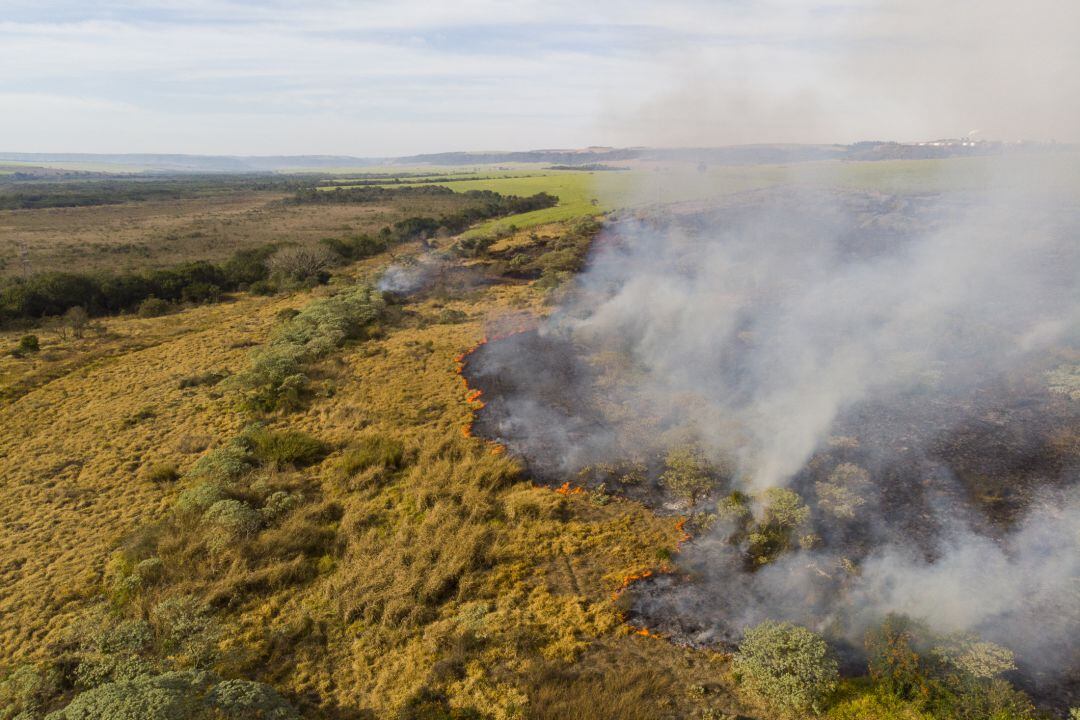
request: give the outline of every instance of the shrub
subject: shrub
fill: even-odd
[[[246,438],[250,443],[255,457],[262,462],[278,466],[290,465],[303,466],[310,465],[324,458],[328,448],[324,442],[306,433],[295,431],[271,431],[264,429],[258,429],[247,434]]]
[[[273,688],[263,684],[241,680],[222,681],[209,672],[183,671],[152,676],[146,675],[129,680],[105,684],[76,696],[67,707],[46,716],[46,720],[183,720],[299,720],[299,716]]]
[[[666,455],[666,469],[660,479],[664,486],[675,495],[684,499],[692,506],[702,497],[710,492],[716,486],[712,467],[699,448],[692,445],[684,445],[671,449]]]
[[[18,343],[17,348],[19,352],[24,353],[38,352],[40,348],[39,338],[35,335],[29,334],[21,337]]]
[[[153,296],[150,296],[138,304],[137,313],[140,318],[150,318],[159,317],[168,314],[174,307],[170,302]]]
[[[39,717],[39,713],[43,710],[49,698],[58,692],[61,678],[55,669],[37,665],[25,664],[18,667],[8,674],[0,678],[0,718],[5,719],[29,720]]]
[[[168,598],[154,607],[150,614],[150,619],[156,633],[160,655],[169,658],[174,666],[186,668],[206,668],[218,658],[218,643],[222,630],[205,604],[190,596]]]
[[[174,507],[176,511],[182,514],[201,514],[212,505],[225,498],[225,493],[221,483],[215,480],[208,480],[200,483],[182,492],[178,498]]]
[[[328,277],[326,271],[333,259],[331,253],[324,247],[312,247],[294,246],[280,249],[269,258],[267,264],[272,274],[298,281],[316,279],[324,282]]]
[[[209,506],[202,516],[202,520],[209,528],[206,541],[210,547],[216,550],[221,550],[233,543],[250,537],[257,533],[263,522],[259,512],[246,503],[235,499],[221,499]]]
[[[404,463],[404,446],[401,441],[386,435],[371,435],[361,439],[346,451],[339,463],[339,467],[343,474],[350,476],[371,467],[378,467],[393,470],[400,469]]]
[[[165,484],[175,482],[180,476],[175,464],[171,463],[159,463],[148,467],[145,471],[144,475],[147,481],[156,484]]]
[[[840,463],[830,475],[827,481],[820,481],[815,484],[819,507],[840,519],[853,519],[858,511],[866,502],[864,495],[870,484],[869,475],[864,469],[852,463]]]
[[[764,507],[762,518],[749,533],[749,560],[754,565],[763,565],[771,562],[784,552],[793,548],[798,542],[799,529],[809,520],[810,510],[802,502],[798,494],[786,488],[771,488],[763,493],[762,500]]]
[[[222,297],[222,290],[218,285],[204,282],[195,282],[183,288],[181,292],[181,298],[184,302],[196,304],[210,303],[217,302]]]
[[[183,377],[179,382],[178,387],[181,389],[203,386],[213,386],[224,380],[227,376],[227,372],[209,372]]]
[[[251,466],[248,453],[242,447],[235,444],[231,444],[211,451],[199,458],[188,472],[187,477],[223,482],[233,480],[249,470]]]
[[[782,714],[791,717],[804,717],[809,712],[820,712],[825,700],[835,687],[838,679],[838,666],[830,655],[825,640],[806,628],[787,623],[766,621],[746,631],[735,658],[735,667],[749,693],[773,707]]]
[[[934,654],[945,664],[964,676],[977,679],[991,679],[1015,668],[1013,651],[994,643],[982,641],[970,634],[958,634],[946,638],[946,642],[934,648]]]
[[[864,639],[870,676],[878,687],[897,698],[908,700],[917,699],[925,700],[929,696],[930,686],[921,659],[915,648],[917,638],[926,636],[927,630],[904,615],[889,614],[878,628],[868,631]]]

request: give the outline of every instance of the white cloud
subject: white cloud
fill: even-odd
[[[670,3],[464,0],[453,4],[428,0],[247,3],[216,0],[105,1],[98,3],[10,0],[0,27],[0,93],[50,97],[0,114],[4,150],[60,149],[264,153],[335,152],[361,154],[502,146],[517,148],[598,143],[680,144],[767,141],[811,141],[948,134],[971,122],[1016,135],[1026,131],[1070,140],[1061,110],[1077,110],[1076,51],[1063,29],[1077,15],[1064,0],[1034,0],[1030,13],[1005,13],[1012,34],[1002,35],[994,20],[1004,0],[941,9],[927,0],[712,2],[685,0]],[[95,100],[115,109],[94,111],[101,131],[89,137],[81,131],[92,118],[86,103]],[[136,126],[152,117],[153,131]]]

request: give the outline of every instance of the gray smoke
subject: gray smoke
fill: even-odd
[[[729,487],[751,492],[791,485],[810,504],[824,547],[791,552],[758,572],[746,572],[741,548],[726,543],[728,528],[717,527],[685,548],[679,562],[695,579],[659,578],[643,591],[637,610],[649,624],[667,616],[683,637],[702,642],[736,640],[742,628],[767,617],[791,619],[853,641],[889,610],[920,615],[941,631],[972,630],[1009,645],[1040,671],[1072,673],[1080,665],[1072,650],[1080,636],[1080,507],[1076,468],[1080,402],[1048,391],[1047,373],[1075,361],[1080,334],[1080,213],[1071,189],[1057,186],[1056,160],[1006,158],[985,188],[960,192],[900,195],[828,190],[829,179],[730,196],[710,206],[677,207],[612,224],[601,234],[586,271],[538,334],[486,349],[473,369],[488,398],[486,430],[524,456],[534,474],[569,478],[586,465],[640,460],[654,476],[665,448],[691,438],[729,475]],[[869,471],[871,486],[857,522],[841,523],[817,507],[812,478],[844,459],[853,452]],[[999,517],[988,517],[971,493],[1013,492]],[[983,473],[990,485],[971,484]]]

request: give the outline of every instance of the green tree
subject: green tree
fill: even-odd
[[[664,486],[675,495],[684,499],[692,506],[700,499],[711,491],[715,485],[715,474],[713,468],[700,449],[693,445],[681,445],[670,450],[665,458],[666,468],[660,479]]]
[[[827,697],[837,685],[838,666],[831,656],[823,638],[803,627],[784,622],[766,621],[746,631],[733,663],[750,695],[766,703],[786,717],[803,718],[808,713],[820,712]]]
[[[931,688],[922,660],[915,647],[920,638],[926,638],[927,628],[903,615],[889,613],[880,626],[867,632],[864,639],[869,673],[877,686],[895,697],[906,700],[925,700],[929,695]]]

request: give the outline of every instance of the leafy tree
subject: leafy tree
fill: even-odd
[[[803,627],[784,622],[767,621],[747,630],[734,660],[735,668],[748,692],[788,717],[801,718],[812,712],[820,712],[828,695],[835,689],[838,678],[838,666],[831,656],[823,638]]]
[[[715,487],[714,470],[700,449],[693,445],[682,445],[671,449],[666,456],[666,469],[660,479],[664,486],[675,495],[684,499],[692,506]]]
[[[771,488],[762,494],[763,509],[762,518],[749,533],[749,555],[752,565],[763,565],[771,562],[782,553],[793,548],[798,543],[799,531],[809,519],[811,510],[803,504],[798,494],[786,488]]]
[[[862,468],[852,463],[840,463],[825,481],[820,481],[815,484],[819,507],[840,519],[853,519],[866,501],[864,495],[870,484],[869,474]]]
[[[929,695],[931,687],[922,660],[915,648],[918,639],[926,636],[927,629],[904,615],[888,614],[880,626],[867,632],[864,641],[870,675],[878,687],[892,695],[905,700],[925,700]]]

